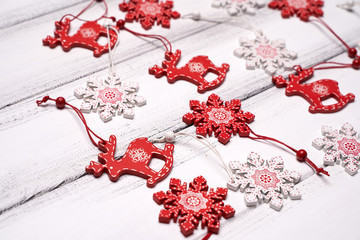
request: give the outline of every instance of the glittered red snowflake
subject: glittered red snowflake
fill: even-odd
[[[240,110],[241,106],[241,101],[238,99],[234,99],[229,102],[222,101],[219,96],[212,94],[209,97],[206,103],[195,100],[190,100],[190,108],[194,112],[185,114],[183,117],[183,121],[188,124],[194,124],[196,127],[196,133],[205,137],[207,135],[211,136],[213,131],[220,142],[224,144],[228,143],[232,134],[238,133],[242,137],[250,135],[250,129],[247,124],[252,122],[256,118],[254,114]]]
[[[198,227],[200,220],[202,229],[207,226],[209,232],[214,233],[218,233],[220,225],[221,216],[227,219],[234,216],[235,210],[229,205],[225,205],[223,201],[226,199],[227,193],[227,188],[217,188],[215,192],[212,188],[208,192],[208,186],[205,178],[201,176],[197,176],[190,184],[188,189],[186,183],[182,183],[180,179],[171,178],[169,186],[170,190],[166,192],[161,191],[154,194],[153,197],[154,201],[159,204],[163,204],[165,209],[162,209],[159,216],[159,221],[163,223],[169,223],[172,218],[175,222],[179,219],[180,229],[184,236],[188,236],[193,233],[194,229]]]
[[[170,28],[170,18],[176,19],[180,17],[180,13],[176,11],[172,11],[173,5],[173,1],[167,1],[163,2],[158,0],[131,0],[127,3],[124,2],[119,5],[121,11],[126,12],[125,21],[128,22],[139,21],[144,29],[147,30],[151,28],[155,23],[165,28]]]
[[[320,17],[323,16],[323,12],[321,8],[323,6],[324,2],[325,1],[317,0],[274,0],[270,2],[268,6],[273,9],[277,9],[281,10],[281,14],[283,18],[288,18],[295,15],[299,17],[300,19],[304,21],[308,21],[309,17],[312,16]]]

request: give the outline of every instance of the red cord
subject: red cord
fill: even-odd
[[[353,57],[360,58],[360,56],[358,55],[356,55],[356,50],[355,48],[351,48],[340,36],[336,33],[335,32],[325,21],[318,17],[313,17],[316,19],[310,19],[310,21],[315,22],[317,22],[321,24],[329,30],[343,45],[347,48],[348,52],[353,51],[355,52],[353,56]]]
[[[208,232],[205,236],[205,237],[201,239],[203,240],[207,240],[212,236],[212,232]]]
[[[313,69],[316,70],[330,69],[341,68],[350,68],[348,67],[352,68],[354,66],[351,64],[342,63],[334,62],[323,62],[319,63],[313,66]],[[334,64],[335,66],[320,67],[316,67],[324,64]]]
[[[67,14],[63,16],[60,20],[61,23],[62,21],[65,17],[70,16],[74,18],[70,20],[73,21],[75,19],[77,19],[81,21],[87,22],[89,20],[85,20],[78,17],[81,15],[93,5],[93,3],[97,1],[98,0],[92,0],[90,4],[88,5],[75,16],[72,14]],[[107,4],[105,0],[102,0],[105,6],[105,10],[104,14],[97,19],[92,21],[97,21],[103,18],[107,18],[111,19],[111,17],[108,17],[106,16],[108,12],[108,8]]]
[[[288,148],[297,154],[297,158],[299,152],[304,151],[305,153],[305,155],[304,155],[306,158],[300,160],[298,157],[299,162],[300,161],[304,161],[309,165],[315,170],[317,174],[321,174],[322,173],[328,176],[330,176],[329,173],[322,168],[317,167],[308,157],[307,159],[307,154],[305,150],[297,150],[281,141],[274,138],[269,137],[256,134],[249,126],[249,128],[251,133],[257,137],[254,137],[248,136],[250,139],[255,140],[267,140],[271,141],[276,142]]]
[[[160,35],[148,34],[139,33],[129,29],[124,26],[122,26],[122,28],[136,36],[152,38],[152,39],[156,39],[162,42],[162,43],[165,47],[167,52],[173,53],[172,52],[172,46],[169,40],[165,37]],[[169,47],[167,45],[168,43]],[[125,23],[124,21],[123,24]]]
[[[104,143],[106,142],[106,141],[93,132],[89,127],[82,112],[79,109],[72,105],[66,102],[64,98],[60,97],[59,97],[56,99],[50,98],[49,96],[45,96],[42,100],[37,100],[36,102],[39,107],[42,103],[44,103],[48,101],[48,100],[56,102],[56,104],[57,108],[61,109],[65,107],[65,105],[69,106],[70,107],[76,112],[80,119],[83,123],[85,127],[89,137],[93,144],[97,147],[98,147],[98,145],[95,141],[91,135],[92,134],[99,139]]]

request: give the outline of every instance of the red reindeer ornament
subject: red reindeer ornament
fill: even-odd
[[[69,33],[71,21],[69,18],[66,18],[62,21],[56,21],[55,23],[56,29],[54,33],[54,37],[48,36],[43,40],[43,45],[48,46],[51,48],[55,48],[56,46],[61,45],[63,50],[67,52],[74,47],[79,47],[86,48],[93,51],[95,57],[100,57],[104,53],[108,52],[108,44],[102,45],[97,42],[100,36],[107,37],[107,29],[96,22],[98,21],[91,21],[83,23],[79,29],[75,34],[70,36]],[[111,48],[115,46],[118,36],[111,27],[109,30]],[[118,30],[117,25],[112,27]]]
[[[100,163],[91,161],[89,166],[86,167],[86,172],[92,174],[96,177],[100,177],[105,172],[107,173],[111,181],[117,181],[122,174],[132,174],[147,179],[147,187],[154,187],[159,182],[163,180],[171,171],[173,163],[173,156],[174,144],[166,143],[164,149],[159,149],[152,143],[147,140],[147,138],[139,138],[132,141],[123,157],[119,159],[115,159],[116,137],[112,134],[107,142],[99,141],[98,147],[103,153],[98,154],[98,159]],[[150,168],[148,164],[153,157],[159,158],[165,161],[165,164],[161,170],[157,172]]]
[[[179,61],[181,56],[181,51],[176,49],[175,53],[169,52],[165,52],[165,58],[166,60],[162,62],[162,67],[156,65],[149,69],[149,73],[155,75],[156,79],[165,75],[166,75],[169,83],[173,83],[178,80],[185,80],[190,82],[198,86],[198,92],[201,93],[214,89],[221,85],[225,79],[227,72],[229,68],[229,64],[224,63],[219,67],[215,66],[212,61],[209,60],[207,56],[198,56],[194,57],[187,63],[182,67],[178,68],[176,66]],[[218,77],[210,82],[205,79],[205,75],[209,72],[211,72],[218,75]]]
[[[351,93],[344,95],[339,91],[338,82],[328,79],[323,79],[307,84],[302,84],[306,81],[313,77],[314,72],[314,68],[306,69],[302,69],[299,65],[296,69],[296,74],[289,74],[289,82],[282,76],[273,77],[272,80],[275,85],[279,88],[286,87],[285,95],[290,96],[297,95],[302,97],[308,101],[311,105],[309,108],[309,112],[314,113],[331,113],[336,112],[340,110],[346,106],[349,102],[353,102],[355,98],[354,94]],[[338,102],[334,104],[328,105],[323,105],[322,101],[332,97],[336,99]]]

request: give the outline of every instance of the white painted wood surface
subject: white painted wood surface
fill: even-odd
[[[126,175],[113,184],[105,175],[98,179],[84,173],[84,167],[92,160],[96,160],[99,152],[90,142],[80,122],[71,110],[58,111],[54,106],[37,107],[35,101],[45,95],[65,97],[72,105],[80,106],[80,101],[73,96],[73,90],[86,84],[87,76],[103,76],[107,75],[108,57],[94,58],[91,51],[78,48],[66,53],[59,47],[52,49],[42,46],[41,38],[52,34],[54,21],[66,13],[76,13],[86,5],[87,1],[22,1],[5,2],[0,11],[0,51],[1,55],[0,130],[2,157],[0,163],[0,239],[184,239],[177,223],[164,224],[158,223],[158,214],[161,208],[152,199],[152,193],[167,189],[170,177],[176,177],[188,182],[198,175],[204,175],[211,187],[225,187],[228,178],[221,164],[207,148],[188,138],[181,138],[175,143],[174,166],[170,176],[152,189],[147,188],[144,179]],[[135,120],[123,119],[120,115],[105,125],[96,114],[86,114],[89,125],[104,138],[114,133],[118,138],[117,155],[121,156],[132,139],[142,136],[152,138],[161,136],[168,130],[195,133],[195,127],[187,127],[180,119],[188,110],[189,99],[205,100],[213,91],[226,100],[240,98],[244,109],[257,115],[251,126],[258,133],[278,138],[297,148],[305,148],[313,161],[321,166],[323,153],[311,147],[311,141],[321,135],[320,128],[324,123],[339,128],[346,120],[360,130],[359,99],[340,112],[332,114],[311,114],[307,112],[308,103],[300,97],[285,97],[284,90],[273,87],[270,77],[261,70],[246,71],[244,61],[232,55],[232,50],[238,47],[238,37],[243,36],[253,37],[252,33],[230,23],[219,24],[181,19],[172,21],[170,30],[155,27],[149,32],[164,35],[173,43],[173,47],[183,52],[180,64],[199,54],[207,55],[217,66],[224,62],[230,63],[230,70],[224,84],[216,90],[203,94],[198,94],[194,85],[184,81],[169,85],[165,78],[157,79],[147,73],[150,66],[162,63],[164,50],[159,42],[139,39],[125,32],[120,33],[120,45],[115,56],[116,70],[123,81],[140,81],[139,94],[147,98],[147,106],[135,109]],[[209,139],[228,162],[235,159],[245,161],[250,151],[256,151],[265,159],[280,155],[284,158],[286,168],[300,171],[303,176],[298,186],[304,195],[301,201],[286,200],[281,212],[272,211],[266,203],[250,209],[245,206],[242,193],[229,191],[227,202],[236,209],[236,217],[221,221],[220,235],[213,235],[211,239],[340,239],[359,239],[360,206],[357,202],[360,195],[359,173],[352,178],[339,166],[325,168],[332,177],[319,177],[307,166],[296,161],[293,154],[273,145],[235,136],[225,147],[213,137]],[[322,61],[349,62],[345,48],[329,33],[311,23],[304,23],[295,18],[283,20],[278,12],[263,7],[254,17],[241,17],[261,29],[271,38],[285,38],[289,49],[298,51],[298,58],[295,62],[307,67]],[[324,6],[325,20],[353,47],[360,39],[359,8],[352,13],[336,8],[337,1],[328,0]],[[327,78],[337,80],[343,93],[352,92],[360,98],[359,72],[352,69],[316,71],[316,79]],[[223,17],[228,15],[220,9],[211,9],[211,0],[175,0],[175,9],[183,14],[199,10],[205,16]],[[109,1],[110,14],[119,18],[125,16],[117,7],[119,1]],[[86,13],[85,17],[100,15],[103,8],[98,5]],[[200,239],[206,234],[206,230],[198,229],[189,239]],[[130,29],[142,31],[138,24],[127,24]],[[151,165],[160,169],[159,161]]]

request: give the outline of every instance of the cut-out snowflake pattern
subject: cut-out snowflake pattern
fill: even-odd
[[[288,18],[295,15],[304,21],[308,21],[310,16],[320,17],[323,16],[323,12],[321,8],[324,4],[324,1],[320,0],[273,0],[268,4],[269,8],[281,10],[281,14],[283,18]]]
[[[256,9],[263,7],[264,7],[265,3],[263,0],[213,0],[212,5],[213,7],[220,8],[226,8],[229,15],[234,16],[234,15],[238,15],[242,13],[253,15],[256,13]]]
[[[278,211],[283,207],[283,199],[289,197],[293,200],[301,199],[301,192],[293,186],[300,180],[301,176],[298,172],[292,171],[284,170],[284,163],[282,157],[274,157],[268,161],[262,160],[257,153],[252,152],[247,159],[247,163],[242,163],[238,161],[234,161],[230,162],[230,167],[235,173],[235,180],[229,180],[227,185],[229,189],[236,191],[240,188],[241,193],[245,191],[245,202],[248,207],[255,206],[263,201],[270,204],[270,207]]]
[[[147,30],[151,28],[155,24],[160,25],[165,28],[170,28],[170,22],[171,18],[176,19],[180,17],[179,13],[175,11],[172,11],[173,5],[173,1],[167,1],[163,2],[158,0],[130,0],[127,4],[125,1],[119,5],[121,11],[126,12],[125,21],[128,22],[139,21],[144,29]]]
[[[225,205],[223,201],[226,199],[227,193],[227,188],[217,188],[215,192],[212,188],[208,191],[208,187],[206,179],[202,176],[198,176],[190,183],[187,189],[187,183],[182,183],[180,179],[171,178],[169,186],[170,190],[166,192],[161,191],[153,194],[153,199],[158,204],[163,204],[164,208],[160,212],[159,221],[163,223],[169,223],[172,218],[175,222],[179,220],[180,229],[184,236],[188,236],[193,233],[194,229],[198,227],[200,220],[202,229],[206,226],[209,232],[214,233],[218,233],[220,225],[221,216],[227,219],[234,216],[235,210],[229,205]]]
[[[92,110],[99,113],[101,119],[105,122],[109,121],[116,113],[121,114],[126,118],[134,118],[134,109],[135,105],[140,106],[146,104],[146,99],[136,94],[138,87],[138,83],[131,82],[127,83],[122,83],[116,75],[115,77],[110,77],[106,80],[90,77],[87,83],[87,87],[83,87],[79,88],[74,91],[75,96],[83,100],[80,109],[83,112],[88,113]]]
[[[229,102],[222,101],[219,96],[212,94],[208,97],[207,102],[202,102],[195,100],[190,100],[190,108],[194,112],[185,114],[183,117],[183,121],[187,124],[194,124],[196,127],[196,133],[205,137],[207,135],[211,136],[213,132],[220,142],[224,144],[228,143],[232,134],[238,133],[241,137],[249,136],[250,130],[247,124],[252,122],[256,118],[254,114],[240,110],[241,106],[241,101],[238,99],[234,99]]]
[[[346,172],[351,175],[355,175],[358,171],[360,163],[360,135],[356,132],[351,124],[347,123],[342,126],[340,130],[334,130],[329,126],[322,126],[322,135],[325,137],[315,139],[312,144],[315,148],[319,150],[323,149],[325,153],[324,160],[324,164],[333,166],[336,162],[338,164],[341,162],[344,167]]]
[[[297,57],[297,53],[286,49],[285,41],[283,39],[279,39],[271,41],[263,34],[257,34],[256,38],[251,40],[245,37],[239,40],[241,47],[234,50],[234,55],[240,58],[244,58],[246,61],[246,68],[252,70],[258,67],[262,67],[268,75],[274,75],[278,68],[283,67],[287,70],[292,70],[293,65],[291,61]]]
[[[138,149],[134,149],[129,152],[130,157],[132,158],[134,162],[142,162],[146,161],[150,156],[142,149],[140,148]]]

